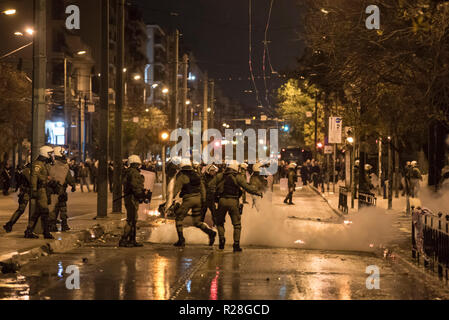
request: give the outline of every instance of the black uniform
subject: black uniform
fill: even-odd
[[[178,241],[173,245],[178,246],[185,246],[185,240],[183,236],[183,221],[191,209],[192,211],[192,215],[193,225],[201,230],[209,236],[209,245],[212,246],[215,240],[216,232],[209,228],[208,225],[201,221],[201,217],[202,207],[205,206],[206,200],[206,192],[204,182],[199,174],[190,166],[185,166],[177,175],[173,193],[173,199],[181,191],[180,195],[182,198],[182,203],[175,213],[176,227],[178,235]]]
[[[29,202],[30,198],[31,185],[30,182],[30,164],[27,164],[24,169],[18,172],[17,177],[17,182],[16,180],[17,185],[20,190],[19,192],[18,199],[19,206],[17,210],[13,214],[10,219],[3,227],[6,232],[11,232],[13,226],[23,214]]]
[[[143,246],[136,242],[136,226],[138,215],[139,203],[142,202],[145,197],[146,192],[144,188],[144,177],[140,173],[139,164],[132,164],[126,171],[125,170],[123,183],[124,191],[124,200],[127,213],[127,222],[124,229],[124,233],[120,239],[119,246],[132,247]]]
[[[242,195],[242,189],[251,194],[262,196],[262,193],[258,191],[256,187],[246,182],[246,177],[232,169],[227,169],[224,174],[219,174],[217,177],[217,192],[220,197],[215,219],[219,236],[219,248],[224,250],[225,240],[225,231],[224,227],[226,214],[229,213],[234,230],[234,251],[241,251],[240,245],[241,223],[241,214],[239,208],[239,199]]]
[[[297,178],[296,169],[297,168],[289,168],[288,175],[288,189],[289,193],[288,194],[284,200],[284,203],[287,203],[291,205],[293,204],[292,200],[293,192],[295,191]]]

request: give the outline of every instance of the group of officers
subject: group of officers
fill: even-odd
[[[233,161],[221,170],[213,164],[207,165],[204,171],[199,165],[192,165],[191,159],[181,159],[180,163],[167,168],[169,179],[167,201],[159,207],[162,216],[167,216],[168,212],[173,210],[178,238],[174,246],[179,247],[184,247],[186,243],[183,232],[183,222],[190,210],[194,227],[198,228],[208,236],[210,246],[214,245],[217,234],[213,229],[204,222],[207,211],[209,209],[218,232],[219,242],[219,249],[223,250],[226,242],[224,226],[226,215],[229,214],[234,229],[233,240],[233,251],[238,252],[242,251],[240,244],[242,205],[240,201],[245,191],[253,196],[253,206],[256,202],[266,189],[266,180],[260,173],[263,165],[259,163],[253,165],[253,173],[248,184],[246,174],[248,164]],[[142,246],[135,240],[135,228],[139,203],[143,202],[145,195],[148,191],[144,189],[144,179],[140,172],[141,160],[137,155],[131,155],[128,160],[129,168],[125,173],[124,182],[125,204],[127,211],[127,225],[118,246],[129,247]],[[178,194],[182,200],[181,204],[176,205],[174,200]]]
[[[61,232],[70,230],[67,220],[67,199],[68,201],[67,187],[71,185],[71,191],[75,193],[76,189],[75,180],[70,171],[66,155],[66,151],[63,147],[59,147],[42,146],[39,150],[39,156],[32,164],[28,163],[21,171],[19,175],[18,187],[19,191],[18,199],[19,207],[13,214],[10,219],[3,227],[7,233],[11,232],[14,225],[24,213],[27,206],[31,199],[35,199],[35,208],[30,216],[28,225],[25,231],[25,238],[36,239],[40,237],[34,231],[40,218],[42,222],[43,235],[45,239],[54,239],[51,233],[58,231],[57,225],[58,215],[61,220]],[[51,213],[48,206],[51,204],[51,197],[53,194],[57,195],[57,201]]]
[[[203,231],[208,237],[210,246],[214,245],[217,233],[204,222],[208,209],[218,232],[219,242],[219,249],[224,249],[226,243],[224,226],[226,215],[229,214],[234,229],[233,238],[233,252],[243,251],[240,246],[242,204],[240,200],[247,204],[245,191],[251,195],[253,207],[260,209],[259,201],[267,189],[267,181],[261,173],[264,164],[257,163],[252,166],[252,173],[248,184],[247,179],[248,164],[232,161],[225,167],[218,167],[213,164],[207,165],[204,170],[198,165],[192,165],[190,159],[183,158],[178,165],[173,166],[169,178],[167,202],[160,206],[161,215],[166,216],[170,210],[174,213],[178,240],[174,245],[178,247],[184,247],[183,222],[190,210],[194,226]],[[51,233],[58,231],[57,225],[58,215],[61,221],[61,232],[70,230],[67,220],[67,202],[68,198],[67,189],[70,185],[72,193],[76,191],[75,180],[70,171],[66,155],[66,150],[62,147],[42,146],[39,151],[39,155],[32,165],[28,163],[20,173],[18,202],[19,206],[10,219],[3,227],[6,232],[11,232],[14,225],[23,214],[30,200],[34,199],[36,204],[24,234],[25,238],[36,239],[40,237],[34,232],[38,221],[42,221],[43,235],[45,239],[55,239]],[[131,155],[128,159],[128,166],[123,175],[123,183],[124,201],[127,214],[127,220],[122,237],[119,242],[120,247],[138,247],[143,245],[136,241],[136,225],[140,203],[151,201],[151,191],[144,188],[144,178],[140,171],[143,163],[138,155]],[[57,195],[57,201],[51,213],[49,207],[53,193]],[[296,179],[289,177],[289,191],[294,191],[294,185],[290,186]],[[174,200],[178,194],[183,201],[177,205]],[[290,176],[295,171],[293,165]],[[291,193],[287,198],[291,200]]]

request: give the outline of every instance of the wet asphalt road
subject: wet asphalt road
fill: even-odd
[[[245,246],[242,253],[232,253],[232,247],[228,246],[222,251],[203,245],[190,245],[183,249],[178,249],[168,244],[158,244],[146,242],[143,248],[117,248],[118,235],[109,235],[104,240],[86,244],[68,253],[47,256],[25,266],[16,274],[0,275],[0,299],[138,299],[146,300],[189,299],[215,300],[240,299],[394,299],[448,299],[447,291],[426,285],[419,275],[413,275],[394,261],[386,260],[369,252],[317,250],[309,250],[297,248],[277,248],[262,246]],[[69,290],[65,287],[68,274],[64,272],[68,265],[75,265],[79,267],[80,275],[80,289]],[[367,290],[366,285],[366,266],[376,265],[380,271],[380,289]],[[303,191],[309,200],[311,196],[307,191]]]

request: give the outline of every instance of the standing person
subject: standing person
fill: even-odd
[[[249,175],[248,170],[248,164],[246,163],[241,163],[239,167],[239,171],[245,178],[247,182],[249,182],[248,175]],[[249,204],[249,202],[247,200],[247,196],[245,191],[241,191],[243,192],[242,196],[242,200],[243,204]]]
[[[49,181],[49,176],[48,165],[53,162],[53,149],[49,146],[42,146],[39,151],[39,156],[32,164],[30,175],[31,189],[31,198],[36,200],[36,207],[30,218],[28,226],[25,232],[25,238],[39,238],[34,232],[34,230],[39,218],[41,218],[43,229],[44,239],[54,239],[49,230],[48,216],[49,214],[47,194],[47,185]]]
[[[317,188],[319,188],[318,187],[320,172],[319,162],[317,161],[313,161],[313,165],[311,171],[311,176],[313,184],[314,187]]]
[[[93,191],[96,192],[97,192],[98,182],[98,160],[91,164],[90,168],[90,172],[91,182],[93,186]]]
[[[88,176],[89,172],[87,168],[85,166],[83,162],[81,162],[80,165],[79,173],[80,183],[81,192],[84,192],[83,187],[85,184],[89,193],[90,191],[90,189],[88,180]]]
[[[67,188],[69,184],[71,187],[71,192],[76,192],[76,182],[69,169],[66,156],[66,150],[63,148],[58,146],[54,148],[55,161],[54,165],[50,166],[49,171],[51,179],[57,182],[54,193],[58,195],[58,199],[53,211],[50,212],[49,223],[50,232],[56,232],[58,231],[56,223],[59,213],[61,218],[61,231],[64,232],[70,230],[67,220],[68,220],[67,211],[67,201],[68,199]]]
[[[142,202],[145,197],[147,192],[144,188],[144,178],[139,171],[142,164],[140,157],[136,155],[131,155],[128,159],[129,168],[125,170],[123,183],[124,195],[124,200],[127,213],[127,222],[124,228],[124,232],[119,242],[119,247],[141,247],[144,246],[136,241],[136,226],[138,215],[139,203]]]
[[[300,169],[300,174],[303,185],[304,186],[306,186],[308,181],[308,171],[307,162],[304,162]],[[287,167],[288,171],[287,172],[287,177],[288,179],[290,169],[290,165],[288,166]]]
[[[420,181],[422,181],[422,176],[420,171],[417,165],[418,165],[417,161],[412,161],[411,164],[410,179],[411,193],[411,197],[414,198],[418,198],[418,195],[420,187]]]
[[[113,163],[111,160],[108,165],[108,177],[109,189],[112,194],[113,191],[113,176],[114,168]]]
[[[181,171],[177,174],[174,189],[168,199],[174,199],[180,191],[182,199],[182,205],[175,211],[176,228],[178,236],[178,241],[173,245],[179,247],[185,247],[185,239],[183,235],[183,222],[189,211],[192,210],[192,215],[193,225],[203,231],[209,238],[209,247],[214,244],[216,236],[216,232],[211,229],[207,224],[201,221],[201,213],[202,209],[206,204],[206,191],[204,183],[201,177],[193,167],[189,159],[181,159]]]
[[[16,184],[20,191],[18,197],[19,208],[13,213],[10,219],[3,227],[7,233],[11,232],[13,226],[19,219],[23,214],[29,202],[30,198],[30,192],[31,188],[30,179],[30,169],[31,165],[32,164],[28,163],[23,170],[18,172]]]
[[[203,177],[206,189],[206,205],[202,209],[201,218],[201,222],[205,222],[204,221],[208,208],[210,211],[213,219],[215,219],[216,206],[215,204],[216,182],[216,177],[218,169],[215,165],[211,164],[206,167],[205,175],[204,173]]]
[[[253,169],[253,173],[251,176],[250,181],[250,185],[254,186],[258,192],[264,194],[267,189],[267,182],[264,177],[260,174],[262,165],[259,161],[258,163],[254,164]],[[261,208],[260,207],[260,201],[259,196],[253,194],[251,195],[252,201],[252,208],[257,208],[255,209],[259,212]]]
[[[410,161],[407,161],[405,166],[404,169],[404,190],[402,196],[406,195],[410,196],[411,194],[411,180],[410,182],[411,176],[411,169],[412,169]]]
[[[238,252],[242,251],[240,246],[241,224],[241,214],[239,204],[239,199],[242,194],[242,189],[251,194],[262,196],[262,193],[258,191],[256,187],[251,185],[246,182],[246,178],[239,172],[239,165],[234,159],[228,166],[223,175],[221,175],[220,181],[217,181],[217,192],[220,197],[217,210],[216,221],[219,237],[219,249],[224,249],[225,243],[225,230],[224,225],[227,212],[230,216],[234,229],[234,237],[233,252]]]
[[[9,191],[11,184],[11,180],[9,164],[6,160],[3,166],[2,165],[1,176],[3,189],[3,193],[6,197],[7,196],[9,195]]]
[[[290,163],[288,167],[288,189],[289,193],[288,194],[284,200],[284,203],[290,205],[295,205],[292,201],[293,193],[295,191],[297,178],[296,169],[296,164],[294,163]]]

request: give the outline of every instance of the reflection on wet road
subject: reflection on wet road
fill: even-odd
[[[222,251],[206,246],[206,237],[199,231],[191,228],[185,230],[188,246],[183,249],[174,248],[170,243],[175,241],[175,229],[173,225],[161,225],[157,232],[149,224],[141,226],[139,233],[142,239],[147,239],[143,248],[117,248],[119,234],[113,234],[101,241],[96,241],[64,254],[53,254],[23,266],[17,274],[0,274],[0,299],[139,299],[146,300],[189,299],[219,300],[236,299],[435,299],[449,299],[448,290],[425,283],[418,275],[410,274],[393,260],[386,260],[369,252],[347,251],[371,237],[368,231],[377,235],[379,230],[373,229],[373,221],[358,221],[355,216],[352,232],[333,218],[333,214],[321,198],[306,190],[300,190],[295,200],[298,207],[275,205],[260,213],[254,212],[249,209],[244,213],[242,238],[244,252],[232,253],[232,242]],[[66,289],[67,267],[72,265],[78,266],[80,274],[80,289]],[[368,290],[366,284],[368,266],[377,266],[380,272],[380,289]],[[149,243],[155,233],[166,243]],[[313,250],[304,248],[313,240],[317,246]],[[280,195],[275,195],[273,203],[281,203]],[[298,235],[306,242],[298,242]],[[359,217],[366,220],[367,214]],[[367,244],[360,248],[368,249]],[[228,231],[232,233],[230,225]]]
[[[144,248],[134,249],[117,248],[110,246],[80,248],[68,254],[48,256],[26,266],[17,275],[1,275],[0,280],[0,298],[5,299],[141,299],[146,300],[191,299],[217,300],[226,299],[423,299],[445,298],[441,294],[428,289],[408,274],[399,272],[396,266],[371,254],[352,252],[330,252],[310,250],[248,247],[244,252],[235,254],[228,248],[223,252],[203,246],[192,246],[182,250],[174,249],[168,245],[146,244]],[[77,265],[80,269],[80,290],[68,290],[65,285],[66,277],[65,270],[68,265]],[[364,270],[370,265],[377,265],[380,270],[380,290],[368,290],[365,285],[367,275]]]

